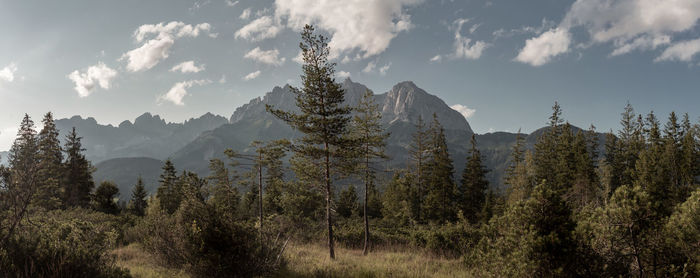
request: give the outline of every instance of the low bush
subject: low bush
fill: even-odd
[[[105,253],[116,246],[118,239],[119,233],[114,216],[82,209],[75,209],[66,211],[59,210],[34,214],[0,249],[0,277],[130,277],[129,272],[113,265],[113,259]]]
[[[145,249],[156,255],[164,265],[182,268],[195,277],[247,277],[261,275],[275,271],[283,264],[280,254],[280,244],[263,243],[260,239],[257,232],[252,227],[216,213],[215,208],[196,198],[187,198],[172,216],[158,209],[150,209],[137,232],[143,236],[141,240]]]

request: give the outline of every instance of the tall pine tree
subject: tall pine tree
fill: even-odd
[[[43,127],[38,136],[38,166],[39,194],[37,200],[37,204],[47,209],[56,209],[61,207],[62,187],[64,170],[62,165],[63,155],[60,144],[59,137],[59,132],[55,124],[52,113],[48,111],[43,119]]]
[[[81,141],[82,137],[79,137],[74,126],[71,131],[67,136],[64,151],[66,154],[66,160],[64,166],[66,172],[64,188],[64,205],[70,207],[88,207],[90,200],[90,194],[94,187],[92,175],[92,167],[90,163],[84,156]]]
[[[356,110],[357,114],[353,118],[351,129],[352,139],[355,141],[357,149],[356,156],[359,159],[356,170],[360,175],[364,183],[363,219],[364,221],[364,239],[363,256],[369,252],[370,244],[369,213],[368,208],[370,200],[370,196],[375,190],[374,185],[376,178],[375,170],[376,159],[388,159],[384,151],[389,134],[384,132],[381,122],[381,112],[378,105],[374,101],[374,95],[371,91],[367,90],[363,96]]]
[[[322,159],[323,179],[326,198],[326,217],[328,237],[329,258],[335,258],[332,214],[331,207],[333,192],[333,177],[335,173],[334,160],[344,156],[342,150],[347,143],[343,136],[347,130],[351,109],[343,105],[345,92],[334,79],[335,63],[330,62],[328,58],[330,51],[327,38],[321,35],[315,35],[313,26],[306,25],[302,32],[302,40],[300,46],[304,63],[302,67],[303,71],[302,80],[303,87],[299,89],[295,88],[292,89],[296,95],[296,103],[301,112],[298,114],[274,109],[268,105],[268,110],[274,115],[286,122],[304,135],[301,139],[301,143],[294,147],[295,152],[305,157]]]
[[[456,199],[456,188],[454,180],[454,170],[451,158],[449,156],[444,129],[434,113],[432,123],[430,128],[431,140],[431,159],[428,164],[430,170],[427,174],[428,185],[425,199],[423,203],[423,210],[427,219],[441,223],[454,219],[456,215],[456,211],[454,206]]]
[[[425,198],[426,183],[426,173],[427,163],[430,157],[429,146],[429,134],[422,118],[419,114],[418,120],[415,126],[416,130],[413,134],[411,143],[409,147],[410,160],[415,174],[416,174],[415,183],[413,190],[415,197],[411,204],[411,211],[416,221],[421,222],[424,214],[421,211],[422,204]]]
[[[486,198],[486,191],[488,187],[488,181],[485,176],[488,171],[482,162],[481,154],[476,146],[477,144],[476,139],[474,134],[472,134],[471,141],[471,147],[464,170],[462,174],[461,185],[459,189],[459,206],[467,220],[471,223],[476,223],[484,217],[480,213],[482,212]]]
[[[157,190],[157,195],[161,208],[165,211],[170,214],[174,213],[179,207],[182,197],[182,192],[179,186],[177,174],[174,165],[169,158],[162,167],[163,171],[160,176],[159,182],[160,184]]]
[[[148,203],[147,201],[148,193],[145,188],[142,177],[139,176],[135,185],[132,190],[130,203],[129,210],[135,215],[140,216],[144,216]]]

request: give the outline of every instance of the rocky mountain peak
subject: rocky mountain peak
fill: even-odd
[[[436,96],[428,93],[424,90],[420,88],[411,81],[404,81],[397,84],[389,91],[382,96],[382,117],[384,122],[389,123],[396,121],[400,121],[416,123],[420,116],[426,124],[432,120],[433,114],[437,115],[438,119],[444,128],[448,129],[465,131],[473,133],[466,119],[458,112],[450,108],[443,100]]]

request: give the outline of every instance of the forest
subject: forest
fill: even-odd
[[[439,118],[420,119],[410,145],[410,160],[406,169],[384,169],[386,139],[389,135],[380,122],[380,112],[369,90],[356,108],[343,106],[344,92],[334,78],[336,65],[330,61],[328,40],[307,24],[301,35],[302,66],[301,87],[293,88],[299,112],[283,111],[267,105],[267,111],[300,132],[301,138],[250,142],[249,152],[225,151],[225,159],[211,159],[208,177],[184,170],[179,172],[170,160],[164,162],[156,192],[150,195],[140,177],[134,175],[132,192],[120,192],[113,182],[94,183],[92,163],[86,159],[79,132],[74,127],[62,146],[52,113],[45,113],[40,131],[27,114],[23,119],[5,166],[0,166],[0,277],[484,277],[700,277],[700,123],[693,123],[687,114],[670,113],[664,124],[654,113],[637,114],[629,103],[621,113],[620,130],[607,132],[602,141],[593,126],[587,131],[574,128],[564,119],[562,106],[554,102],[548,127],[531,149],[519,137],[512,150],[505,178],[506,190],[495,190],[489,184],[476,137],[463,139],[471,147],[464,169],[455,169]],[[119,196],[130,195],[130,202],[117,202]]]

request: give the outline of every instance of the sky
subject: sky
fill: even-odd
[[[298,45],[303,24],[312,23],[320,33],[329,37],[338,80],[349,77],[378,93],[388,92],[395,83],[408,80],[438,97],[465,116],[476,133],[519,130],[530,132],[545,125],[555,100],[562,106],[565,119],[580,127],[596,126],[600,132],[618,128],[623,106],[629,101],[638,113],[653,111],[663,120],[672,111],[688,113],[695,122],[700,115],[700,21],[700,0],[466,0],[228,0],[74,1],[0,0],[0,150],[8,150],[23,114],[28,113],[37,123],[48,110],[59,119],[76,115],[95,118],[99,123],[116,125],[149,111],[175,123],[210,112],[229,117],[237,107],[283,84],[299,85],[300,70]]]

